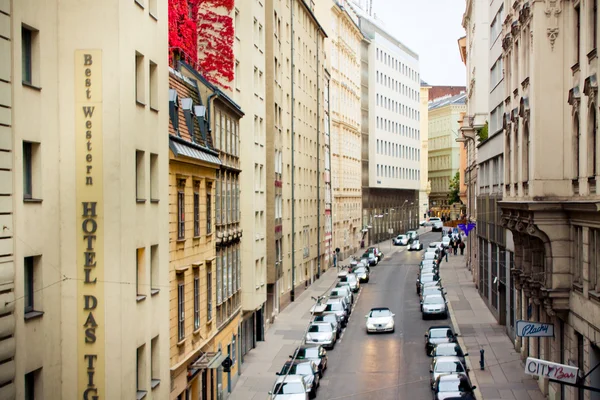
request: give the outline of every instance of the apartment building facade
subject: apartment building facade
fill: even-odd
[[[267,83],[265,67],[265,50],[266,12],[265,3],[258,1],[237,1],[234,10],[234,37],[235,75],[232,84],[232,97],[247,114],[240,121],[240,130],[251,134],[241,135],[239,139],[242,150],[240,158],[242,172],[240,176],[240,191],[245,194],[244,201],[240,203],[241,210],[241,225],[245,238],[242,242],[242,305],[243,313],[241,347],[241,360],[256,345],[256,341],[264,340],[267,287],[266,223],[268,216],[266,204],[266,160],[273,163],[276,157],[271,153],[267,159],[266,146],[266,87]]]
[[[512,273],[516,289],[516,319],[545,322],[554,325],[554,337],[532,338],[517,338],[515,342],[523,357],[530,356],[578,367],[582,377],[600,363],[600,351],[597,346],[600,323],[598,319],[598,234],[597,191],[598,167],[597,114],[598,28],[597,1],[580,1],[571,2],[558,1],[542,2],[505,2],[505,15],[502,32],[504,75],[506,98],[504,104],[504,187],[501,208],[501,225],[512,232],[515,252]],[[595,398],[585,390],[538,379],[539,388],[552,399],[581,399]],[[600,377],[597,368],[581,382],[597,388]]]
[[[345,1],[327,0],[317,3],[317,15],[321,24],[328,27],[328,38],[325,42],[326,52],[329,56],[327,66],[331,74],[330,89],[331,123],[331,150],[333,202],[333,249],[340,249],[338,258],[343,259],[357,251],[360,243],[362,227],[361,165],[360,150],[361,142],[360,89],[360,44],[362,40],[362,34],[358,25],[349,12]]]
[[[428,141],[429,135],[429,92],[432,87],[425,82],[421,80],[420,91],[420,127],[421,155],[420,166],[421,170],[419,194],[419,220],[426,218],[430,209],[429,196],[431,192],[431,188],[428,171],[428,163],[429,145]]]
[[[168,315],[168,152],[167,67],[167,1],[142,1],[132,2],[110,1],[83,4],[75,1],[5,1],[0,4],[2,24],[1,79],[2,195],[3,234],[1,251],[3,318],[1,398],[134,398],[165,399],[169,394],[168,348],[169,327],[164,322]]]
[[[429,178],[431,182],[430,203],[431,216],[456,219],[460,213],[461,207],[455,203],[451,205],[449,201],[450,183],[459,169],[459,145],[456,141],[459,128],[458,122],[466,109],[465,100],[467,95],[464,93],[453,96],[446,96],[429,103],[428,136],[429,145],[428,154],[428,164]]]
[[[266,165],[267,199],[267,213],[267,315],[270,319],[291,302],[321,273],[324,263],[323,251],[325,218],[321,215],[324,209],[325,193],[322,175],[324,171],[324,109],[325,65],[324,49],[325,31],[316,19],[313,2],[268,0],[266,4],[266,41],[265,45],[266,81],[275,83],[266,88],[266,153],[274,155],[274,162]]]
[[[361,47],[361,85],[362,143],[361,147],[362,169],[362,205],[363,233],[360,245],[366,245],[384,240],[408,229],[417,227],[419,218],[419,193],[421,178],[420,162],[421,158],[420,103],[419,56],[390,34],[374,19],[369,16],[356,3],[349,3],[364,36]]]

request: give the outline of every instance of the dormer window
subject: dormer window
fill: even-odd
[[[180,136],[179,130],[178,119],[178,92],[174,89],[169,89],[169,114],[171,122],[175,131],[178,136]]]
[[[193,100],[190,98],[185,98],[181,100],[182,107],[189,135],[192,142],[197,142],[194,127],[194,122],[192,116]]]
[[[207,131],[206,118],[205,120],[206,114],[206,107],[202,105],[197,105],[195,106],[194,107],[194,113],[196,117],[199,126],[203,141],[205,146],[208,147],[207,138]]]

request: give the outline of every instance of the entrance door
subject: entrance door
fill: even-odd
[[[499,312],[499,324],[502,325],[506,325],[506,308],[507,310],[506,303],[506,287],[504,283],[503,282],[499,282],[498,286],[499,306],[498,308]]]
[[[201,396],[201,400],[207,400],[208,398],[208,382],[207,371],[206,369],[202,371],[201,381],[202,383]]]
[[[227,375],[228,391],[230,394],[231,390],[231,367],[228,373],[227,371]],[[227,345],[227,353],[230,358],[231,358],[232,349],[232,345],[231,343]]]
[[[255,336],[256,341],[264,341],[264,304],[260,309],[256,311],[255,317],[256,319],[255,323],[256,325],[256,338]],[[254,348],[255,346],[256,342],[255,344],[254,342]]]

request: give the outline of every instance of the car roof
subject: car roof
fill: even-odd
[[[339,277],[348,275],[348,272],[346,271],[342,271],[338,273],[337,276]]]
[[[332,304],[339,303],[343,301],[343,297],[341,296],[336,296],[334,297],[330,297],[327,302],[327,304]]]
[[[303,344],[305,345],[298,346],[296,350],[296,351],[301,350],[311,349],[315,348],[319,348],[322,346],[320,345],[315,345]]]
[[[304,379],[302,375],[288,375],[286,376],[279,376],[276,381],[276,384],[282,383],[285,379],[285,382],[290,383],[302,383],[304,382],[303,378]]]
[[[446,325],[435,325],[437,326],[432,326],[427,329],[430,331],[440,329],[452,330],[452,328],[450,326]]]
[[[308,363],[313,363],[315,362],[309,359],[296,359],[294,360],[289,360],[285,362],[284,366],[292,365],[296,365]]]
[[[450,347],[454,348],[460,346],[456,343],[440,343],[436,345],[435,348],[441,348]]]
[[[440,382],[441,381],[445,381],[458,380],[464,381],[468,380],[468,377],[462,373],[454,373],[450,374],[446,374],[442,375],[438,378]]]
[[[371,311],[382,311],[387,310],[387,311],[391,310],[387,307],[374,307],[376,308],[371,308],[370,312]]]
[[[426,298],[434,298],[438,297],[443,299],[442,295],[440,294],[431,294],[424,296],[424,301],[425,299]]]
[[[317,322],[313,321],[312,323],[311,321],[311,325],[329,325],[332,323],[328,322]]]

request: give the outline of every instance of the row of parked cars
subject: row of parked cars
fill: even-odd
[[[430,382],[434,400],[476,400],[473,391],[476,387],[471,385],[465,362],[465,354],[458,343],[457,336],[449,325],[437,325],[429,328],[425,334],[425,349],[427,356],[431,357],[430,376]],[[431,242],[422,258],[419,268],[419,273],[416,284],[416,292],[420,296],[421,310],[423,319],[434,317],[448,318],[448,312],[446,296],[439,273],[443,249],[449,245],[445,242]]]
[[[343,328],[347,325],[355,299],[355,295],[359,292],[361,284],[369,282],[370,275],[369,260],[374,257],[378,263],[384,256],[377,248],[369,248],[365,254],[369,253],[373,256],[362,256],[360,261],[354,263],[349,271],[344,270],[338,273],[338,280],[328,295],[313,299],[318,303],[310,309],[313,316],[301,346],[297,348],[277,374],[278,376],[273,389],[269,394],[271,399],[300,400],[315,398],[328,362],[327,350],[333,350],[342,333]]]

